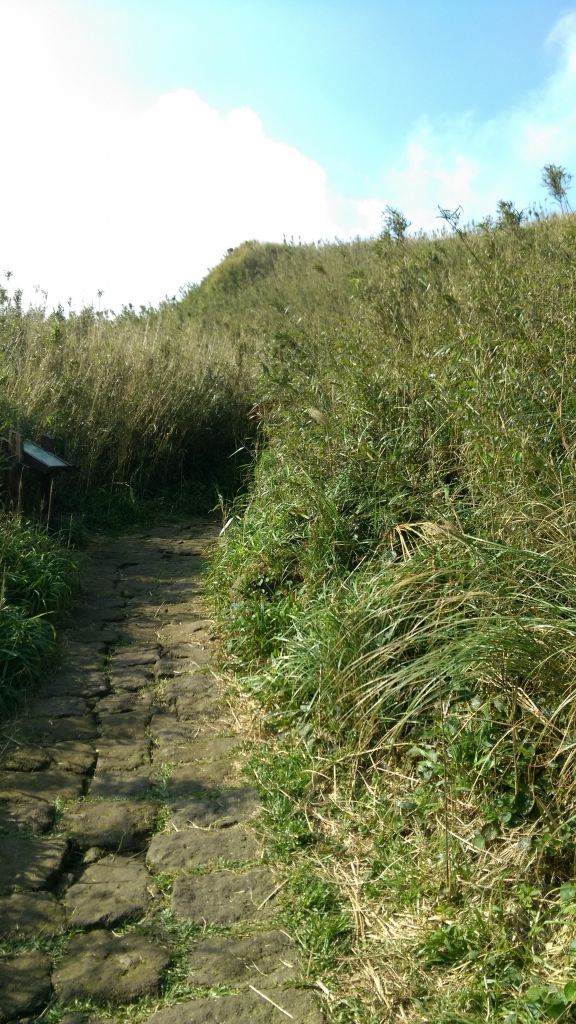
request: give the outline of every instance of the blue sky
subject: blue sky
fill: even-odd
[[[545,42],[558,21],[576,7],[554,0],[290,0],[94,0],[84,6],[113,37],[125,75],[149,96],[183,87],[194,90],[221,113],[245,105],[257,112],[269,136],[293,145],[323,165],[334,190],[370,196],[378,186],[388,162],[398,159],[410,129],[423,119],[436,124],[470,112],[481,121],[492,118],[538,89],[554,69],[558,48]]]
[[[74,305],[93,301],[117,309],[125,302],[152,302],[203,276],[228,247],[248,238],[317,240],[377,233],[386,203],[403,208],[415,229],[434,229],[438,205],[463,206],[467,219],[494,211],[498,198],[511,198],[521,207],[544,198],[538,179],[544,162],[561,162],[576,172],[576,5],[547,0],[143,0],[0,0],[0,100],[3,110],[5,155],[0,164],[0,195],[4,196],[0,262],[31,299],[47,291],[49,306],[70,296]]]

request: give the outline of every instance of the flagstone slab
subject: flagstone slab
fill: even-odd
[[[89,623],[95,625],[98,623],[117,623],[125,620],[125,613],[121,607],[109,608],[109,602],[102,602],[96,605],[81,606],[73,610],[71,618],[73,622],[82,625]]]
[[[121,668],[154,664],[158,658],[158,648],[156,644],[140,645],[133,644],[119,650],[113,655],[111,669],[114,672]]]
[[[0,800],[9,800],[16,795],[33,797],[52,802],[58,797],[64,800],[72,800],[80,796],[83,786],[83,779],[77,774],[52,769],[44,772],[10,772],[0,773]]]
[[[49,997],[51,989],[50,974],[51,964],[49,958],[39,950],[23,953],[9,960],[0,962],[0,1023],[16,1020],[41,1010]]]
[[[156,780],[155,773],[148,771],[131,770],[133,771],[124,771],[96,772],[90,786],[89,794],[91,799],[135,799],[150,795],[155,788]]]
[[[165,687],[165,699],[170,704],[174,704],[179,698],[191,698],[195,696],[219,696],[219,691],[216,681],[211,675],[203,673],[195,673],[182,678],[176,678],[167,683]]]
[[[227,828],[233,825],[248,821],[257,814],[261,807],[260,799],[256,791],[249,787],[224,790],[215,797],[211,798],[201,798],[185,802],[175,808],[166,826],[180,830],[192,827],[205,828]]]
[[[10,753],[5,759],[3,766],[6,770],[13,771],[35,771],[46,768],[50,765],[52,759],[47,749],[34,745],[21,745],[13,747]]]
[[[150,749],[151,743],[148,738],[134,740],[130,739],[107,740],[103,739],[96,741],[96,747],[98,751],[98,772],[129,771],[150,765]]]
[[[61,770],[78,774],[85,774],[93,770],[96,763],[97,755],[94,742],[88,743],[72,740],[67,740],[46,748],[51,757],[54,764]]]
[[[24,838],[8,836],[0,840],[0,891],[8,891],[17,888],[28,890],[41,890],[49,888],[63,868],[68,854],[69,845],[66,839],[54,839]]]
[[[56,935],[66,928],[66,920],[64,908],[52,894],[44,892],[32,893],[15,893],[11,896],[0,899],[0,938],[36,936],[46,937]]]
[[[66,672],[58,676],[43,687],[42,692],[42,698],[71,696],[89,699],[105,695],[109,690],[109,685],[103,673],[102,668],[79,670]]]
[[[112,693],[99,701],[96,709],[99,715],[117,714],[138,711],[143,713],[149,709],[152,699],[152,693],[140,694],[136,695],[132,693]]]
[[[151,717],[151,710],[128,712],[120,714],[109,714],[100,716],[100,733],[103,738],[112,739],[134,739],[143,738]]]
[[[84,715],[87,710],[87,705],[85,700],[81,697],[69,696],[63,696],[59,697],[49,697],[33,700],[30,705],[29,710],[29,716],[32,718],[38,718],[47,717],[52,719],[57,718],[79,716]]]
[[[148,1020],[148,1024],[279,1024],[289,1017],[299,1024],[322,1024],[324,1018],[316,999],[310,992],[296,989],[279,990],[267,988],[261,995],[251,991],[243,993],[215,998],[204,998],[174,1005],[156,1012]]]
[[[244,740],[240,737],[228,737],[216,736],[208,734],[196,739],[165,744],[154,751],[154,761],[158,760],[160,756],[163,761],[189,763],[199,761],[211,761],[226,757],[234,750],[240,748]],[[193,730],[189,730],[193,734]]]
[[[132,802],[127,800],[103,801],[84,801],[67,809],[60,820],[59,827],[70,835],[74,842],[83,849],[98,847],[119,852],[141,848],[153,829],[157,813],[157,804],[150,801],[136,801]]]
[[[256,868],[245,872],[218,871],[202,875],[186,876],[175,879],[173,887],[172,908],[176,919],[190,921],[203,925],[213,924],[231,926],[243,921],[257,922],[270,920],[276,912],[276,896],[272,895],[277,887],[271,872],[265,868]]]
[[[206,696],[179,697],[176,703],[176,709],[178,716],[181,721],[200,722],[206,721],[224,719],[225,715],[225,711],[220,700],[214,697]]]
[[[190,972],[187,979],[188,985],[213,987],[226,984],[235,987],[245,986],[251,983],[258,987],[263,985],[277,987],[295,978],[298,973],[298,963],[293,943],[285,932],[278,929],[272,931],[258,932],[240,938],[220,935],[207,936],[199,941],[195,949],[186,959]]]
[[[224,830],[205,830],[198,828],[190,828],[181,832],[160,833],[153,837],[146,855],[147,864],[152,870],[169,874],[189,871],[193,868],[222,859],[231,862],[239,862],[256,859],[259,854],[258,846],[252,833],[241,825]]]
[[[141,917],[149,909],[157,892],[142,860],[129,857],[108,855],[87,867],[76,884],[69,888],[63,899],[69,926],[80,928],[104,927],[112,928],[121,922]]]
[[[134,666],[123,671],[114,671],[110,678],[111,689],[114,693],[125,692],[138,692],[144,689],[150,685],[153,679],[153,673],[148,671],[145,666],[142,667]]]
[[[166,791],[170,803],[183,801],[207,791],[221,788],[233,776],[235,769],[235,762],[231,758],[206,763],[193,762],[176,766],[171,772],[166,784]]]
[[[40,834],[46,832],[52,827],[54,819],[54,808],[52,804],[43,799],[31,799],[22,797],[18,794],[16,800],[0,800],[0,829],[7,832],[27,831]]]
[[[75,639],[88,644],[103,645],[103,650],[107,646],[117,643],[120,639],[120,633],[117,629],[107,628],[98,628],[93,628],[79,629],[74,631]]]
[[[203,723],[199,725],[188,722],[180,722],[175,715],[156,705],[154,716],[151,720],[151,731],[156,744],[161,748],[165,746],[181,746],[202,738],[210,739],[219,735],[218,731],[211,723]]]
[[[48,745],[64,741],[89,741],[97,736],[97,728],[92,715],[84,715],[80,717],[69,717],[60,719],[40,718],[28,718],[22,724],[22,735],[33,743],[40,743]]]
[[[123,1004],[158,993],[162,972],[170,965],[170,957],[167,950],[158,943],[146,937],[132,934],[115,936],[104,930],[97,930],[73,937],[63,957],[53,974],[53,984],[60,1003],[90,999],[103,1000],[116,1004]]]

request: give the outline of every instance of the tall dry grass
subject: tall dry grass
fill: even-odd
[[[573,1019],[574,879],[574,764],[576,593],[575,524],[576,403],[574,399],[576,228],[574,216],[537,218],[523,224],[503,216],[452,236],[406,240],[384,236],[376,242],[277,253],[273,269],[243,288],[243,303],[259,298],[260,332],[268,335],[260,395],[272,400],[252,492],[237,505],[214,571],[213,590],[232,666],[264,711],[259,721],[270,742],[267,769],[257,768],[268,805],[271,841],[289,857],[301,860],[304,876],[332,887],[325,913],[327,937],[335,914],[349,910],[349,932],[334,938],[331,968],[301,918],[302,941],[331,974],[333,1020],[496,1020]],[[352,976],[360,994],[356,1002],[345,997]]]
[[[57,450],[77,467],[73,488],[79,493],[99,488],[126,487],[138,492],[176,485],[192,475],[214,476],[246,432],[246,411],[252,395],[251,368],[225,332],[201,330],[193,319],[182,317],[175,303],[137,313],[127,310],[114,320],[89,308],[65,318],[59,311],[48,315],[40,308],[23,312],[17,300],[7,302],[0,316],[0,375],[2,382],[0,417],[3,429],[14,426],[32,438],[44,432],[54,435]]]

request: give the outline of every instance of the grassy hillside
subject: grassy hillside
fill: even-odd
[[[214,273],[214,294],[195,289],[182,304],[192,318],[212,317],[263,353],[259,397],[270,402],[260,430],[261,446],[251,491],[231,509],[232,520],[211,581],[232,666],[258,702],[268,753],[255,770],[266,795],[271,842],[302,870],[290,899],[294,923],[310,958],[310,970],[332,994],[333,1020],[514,1021],[573,1019],[576,894],[574,883],[574,787],[576,611],[575,503],[576,403],[574,394],[576,218],[554,217],[519,225],[508,216],[451,237],[266,250],[256,271],[240,275],[235,252]]]
[[[229,507],[229,522],[210,585],[231,667],[261,724],[264,745],[253,769],[267,808],[264,827],[269,843],[298,870],[284,890],[287,920],[303,945],[310,978],[325,987],[331,1023],[404,1020],[450,1022],[572,1020],[575,1016],[576,900],[574,826],[576,599],[574,461],[576,456],[575,339],[576,218],[568,215],[521,223],[503,206],[501,220],[437,238],[395,239],[317,246],[243,244],[179,301],[111,320],[90,310],[73,317],[22,312],[16,298],[4,301],[0,329],[3,422],[33,435],[47,429],[78,470],[62,494],[62,507],[106,529],[164,510],[199,511],[238,486],[240,467],[249,486]],[[245,413],[256,398],[264,414],[255,433]]]

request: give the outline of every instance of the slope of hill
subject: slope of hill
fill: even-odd
[[[301,866],[300,887],[293,892],[294,918],[309,954],[311,971],[333,994],[334,1020],[529,1021],[536,1017],[572,1019],[576,897],[573,878],[576,587],[574,473],[576,426],[574,393],[576,222],[570,215],[517,224],[511,217],[451,236],[280,250],[266,273],[243,285],[234,302],[223,292],[210,298],[214,313],[262,353],[259,397],[267,403],[253,485],[236,505],[211,582],[232,665],[262,711],[267,763],[254,768],[266,794],[272,841]],[[202,289],[186,300],[200,317]]]
[[[307,953],[310,979],[326,989],[332,1022],[574,1019],[576,930],[574,748],[576,600],[575,511],[576,401],[574,397],[576,222],[571,215],[519,223],[503,209],[502,219],[451,235],[315,246],[245,244],[227,255],[202,284],[157,310],[127,311],[113,320],[89,310],[75,316],[23,313],[15,299],[5,302],[0,325],[3,422],[31,433],[52,430],[63,453],[81,467],[66,498],[93,525],[158,513],[158,508],[202,509],[235,486],[234,460],[243,473],[244,493],[228,506],[228,526],[211,577],[212,598],[238,687],[263,731],[253,770],[267,805],[267,840],[298,869],[285,892],[292,928]],[[254,399],[262,404],[257,430],[246,414]]]

